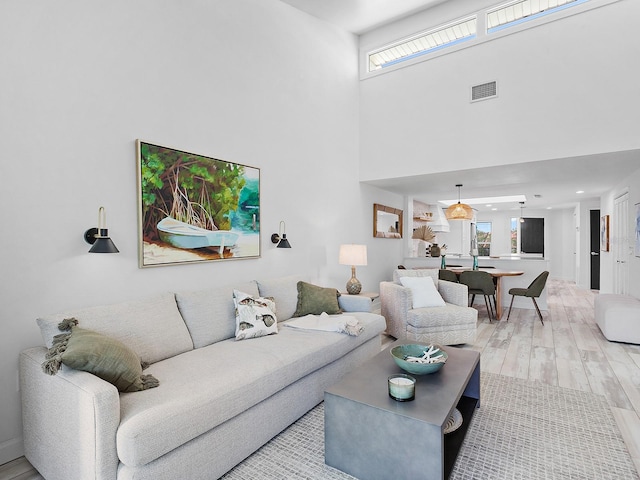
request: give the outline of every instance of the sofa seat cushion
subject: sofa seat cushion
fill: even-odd
[[[365,327],[364,332],[356,337],[338,333],[282,328],[279,334],[241,341],[227,340],[188,352],[152,365],[147,371],[161,380],[159,388],[129,394],[121,394],[121,421],[117,434],[117,451],[121,462],[129,466],[144,465],[230,419],[312,372],[329,364],[384,331],[385,325],[383,317],[369,313],[352,313]]]

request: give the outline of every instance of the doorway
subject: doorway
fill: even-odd
[[[629,265],[628,261],[629,257],[629,193],[626,192],[614,199],[613,232],[614,236],[612,244],[612,251],[615,260],[613,277],[614,283],[613,293],[628,295],[629,291]]]
[[[597,210],[590,210],[590,289],[595,290],[600,290],[600,209]]]

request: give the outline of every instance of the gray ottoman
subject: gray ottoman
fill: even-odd
[[[600,294],[595,297],[595,320],[604,335],[608,340],[636,344],[640,344],[640,300],[632,296],[615,294]]]

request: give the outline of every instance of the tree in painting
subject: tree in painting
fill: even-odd
[[[230,248],[234,246],[229,239],[238,237],[237,231],[258,231],[259,213],[259,177],[246,176],[247,170],[257,173],[257,169],[233,163],[141,142],[139,146],[142,233],[143,241],[162,245],[162,240],[167,241],[160,226],[164,222],[170,221],[179,228],[192,230],[203,237],[219,232],[215,238],[222,238],[222,232],[229,232],[224,246],[217,245],[220,252],[224,249],[231,257]],[[171,247],[184,249],[197,247],[184,246],[175,242],[168,242]],[[232,229],[237,233],[230,235]]]

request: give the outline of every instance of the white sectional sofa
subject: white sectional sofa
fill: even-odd
[[[321,401],[325,390],[353,368],[378,353],[381,347],[380,335],[385,329],[384,317],[368,312],[371,301],[367,298],[344,295],[339,298],[340,306],[365,327],[359,337],[340,333],[287,328],[280,322],[278,334],[242,340],[235,340],[236,323],[232,296],[235,289],[257,296],[275,298],[278,322],[289,320],[296,309],[298,276],[265,281],[256,281],[199,291],[176,292],[116,305],[96,307],[38,318],[46,345],[25,350],[20,357],[20,376],[23,407],[25,455],[46,480],[199,479],[217,479]],[[159,379],[159,387],[130,393],[121,393],[111,384],[89,373],[64,366],[53,376],[43,373],[42,365],[60,320],[75,317],[81,327],[115,337],[135,351],[142,361],[151,364],[145,372]]]

